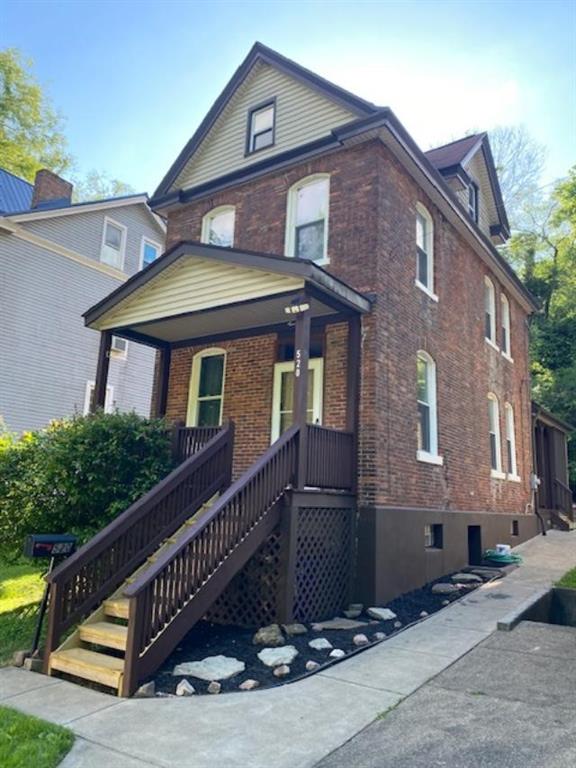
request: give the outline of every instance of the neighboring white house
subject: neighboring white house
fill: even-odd
[[[0,168],[0,416],[9,430],[18,432],[43,427],[51,420],[88,410],[98,354],[98,333],[84,327],[82,313],[160,255],[164,251],[165,229],[164,222],[149,209],[147,194],[138,194],[77,204],[71,204],[72,185],[48,171],[38,171],[34,186]],[[107,408],[149,415],[155,351],[119,338],[114,340],[111,356]]]

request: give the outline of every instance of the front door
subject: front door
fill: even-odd
[[[271,438],[273,443],[293,422],[294,376],[294,361],[276,363],[274,371]],[[323,365],[323,358],[311,358],[309,362],[307,412],[307,423],[322,423]]]

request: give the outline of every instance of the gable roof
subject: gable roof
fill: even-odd
[[[33,185],[21,178],[4,169],[0,168],[0,214],[9,214],[16,211],[29,209],[32,201],[33,189]]]
[[[377,113],[380,109],[375,105],[334,84],[258,42],[257,41],[212,106],[196,131],[180,153],[161,182],[154,194],[153,199],[161,197],[165,195],[208,134],[223,111],[254,66],[260,62],[270,65],[320,93],[330,100],[344,107],[358,117],[365,117]]]
[[[474,153],[481,143],[483,137],[487,134],[483,133],[464,137],[441,146],[432,149],[425,153],[431,163],[439,170],[464,163],[468,155]]]

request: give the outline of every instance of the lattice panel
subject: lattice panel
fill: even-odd
[[[281,564],[280,559],[280,531],[274,531],[257,552],[234,578],[209,611],[206,618],[215,623],[253,628],[267,625],[277,620],[277,608],[278,588]]]
[[[351,574],[353,509],[337,508],[306,507],[299,509],[298,521],[296,579],[294,614],[296,621],[310,621],[331,618],[338,614],[348,599],[348,591]]]

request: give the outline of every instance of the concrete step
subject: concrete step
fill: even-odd
[[[111,622],[94,622],[96,623],[86,624],[79,627],[79,632],[81,641],[119,650],[126,650],[127,642],[128,627],[124,625],[109,623]]]
[[[88,680],[119,690],[122,682],[124,667],[124,660],[103,654],[80,648],[74,648],[69,650],[57,651],[51,654],[50,661],[50,671],[59,671]]]

